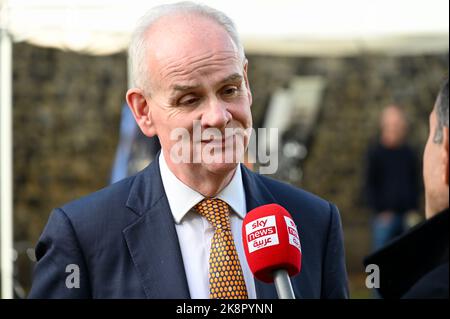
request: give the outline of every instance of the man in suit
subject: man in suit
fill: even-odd
[[[241,232],[243,218],[250,209],[269,203],[279,203],[290,212],[299,228],[303,256],[301,273],[292,279],[296,298],[347,298],[348,293],[341,222],[336,206],[312,194],[252,172],[237,161],[208,160],[198,151],[209,147],[213,155],[230,149],[246,148],[249,142],[248,130],[253,125],[250,109],[252,99],[247,74],[248,63],[232,21],[221,12],[205,6],[186,2],[154,8],[144,16],[134,34],[130,47],[134,85],[127,93],[127,101],[140,128],[147,137],[158,135],[162,150],[153,163],[140,173],[53,211],[36,248],[37,263],[30,298],[277,298],[274,285],[260,282],[252,276],[244,254]],[[194,133],[196,124],[202,132],[210,129],[221,134],[204,136],[199,140],[183,140],[190,160],[178,161],[175,150],[179,146],[172,136],[175,131]],[[236,136],[221,135],[229,128],[236,129]],[[191,160],[200,156],[202,161]]]
[[[424,298],[449,298],[449,96],[447,79],[441,89],[429,118],[430,127],[428,139],[424,152],[423,163],[423,173],[425,189],[426,212],[425,213],[427,220],[413,228],[407,233],[365,259],[365,265],[374,264],[379,267],[380,280],[379,293],[384,298],[405,298],[409,299]]]

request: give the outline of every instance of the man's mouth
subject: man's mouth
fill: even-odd
[[[207,144],[220,146],[225,144],[227,140],[231,139],[229,138],[215,138],[211,139],[206,139],[201,141],[202,144]]]

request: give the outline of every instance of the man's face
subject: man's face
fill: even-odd
[[[233,142],[213,137],[204,136],[197,142],[193,142],[194,120],[200,125],[202,131],[213,128],[224,135],[226,128],[237,128],[246,129],[252,126],[250,107],[252,101],[247,78],[247,64],[243,62],[233,41],[224,29],[211,20],[197,16],[183,16],[179,18],[175,16],[161,19],[149,32],[148,36],[152,43],[157,43],[156,47],[150,50],[148,58],[150,79],[149,95],[146,99],[149,106],[149,114],[155,132],[159,137],[166,160],[170,166],[174,167],[171,152],[181,141],[170,137],[173,131],[181,128],[186,130],[192,135],[189,144],[192,158],[200,156],[199,152],[207,145],[215,151],[225,151],[229,145],[235,146]],[[215,162],[207,164],[202,159],[200,163],[182,163],[177,166],[194,170],[205,170],[215,173],[226,172],[236,168],[236,163]],[[244,143],[246,148],[249,142],[246,136]]]
[[[444,137],[442,143],[435,143],[434,140],[435,135],[438,124],[437,119],[436,106],[430,115],[429,122],[430,127],[429,136],[425,147],[423,159],[423,173],[425,189],[426,203],[426,217],[429,218],[448,207],[449,200],[448,177],[448,128],[444,128]]]
[[[385,109],[382,116],[381,127],[382,131],[382,135],[383,141],[385,146],[395,148],[402,144],[405,138],[406,133],[407,129],[407,124],[404,115],[398,108],[392,106]]]

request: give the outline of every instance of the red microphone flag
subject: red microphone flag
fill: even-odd
[[[273,270],[286,269],[290,277],[299,273],[301,266],[301,247],[297,228],[291,216],[287,210],[278,204],[269,204],[258,207],[249,212],[244,219],[242,229],[243,241],[246,257],[250,268],[255,277],[263,282],[270,283],[274,281],[273,274]]]

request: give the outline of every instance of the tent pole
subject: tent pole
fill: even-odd
[[[13,299],[13,227],[12,212],[13,208],[12,179],[12,81],[12,40],[6,28],[7,28],[7,2],[2,0],[1,12],[1,21],[5,22],[0,27],[0,211],[1,217],[0,221],[1,249],[1,295],[3,299]]]

